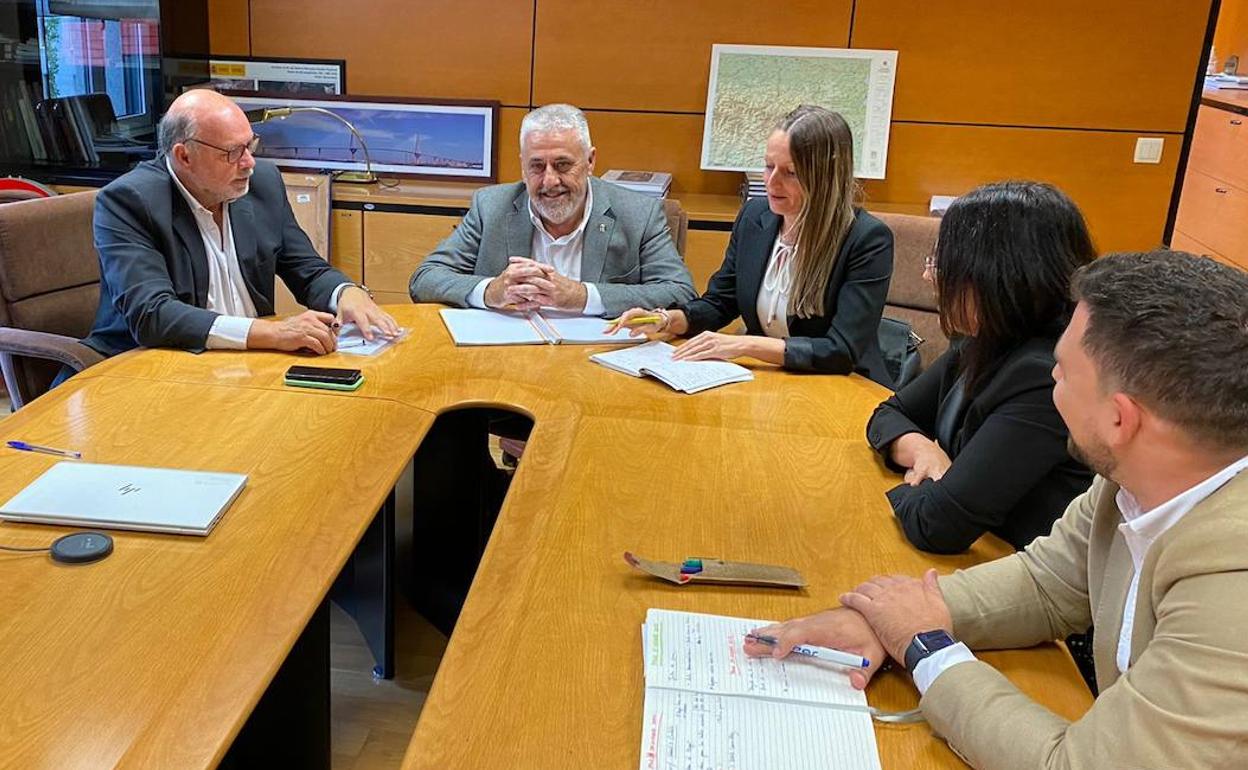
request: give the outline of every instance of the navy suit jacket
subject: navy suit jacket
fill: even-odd
[[[789,315],[784,365],[787,369],[839,374],[859,373],[889,387],[893,387],[879,348],[878,331],[893,269],[893,235],[887,225],[860,208],[840,248],[824,294],[824,315],[806,318]],[[722,266],[710,280],[706,293],[682,307],[689,321],[688,337],[705,330],[718,330],[740,316],[749,335],[764,334],[757,312],[757,299],[767,265],[783,220],[771,211],[764,198],[748,201],[737,216]]]
[[[207,309],[208,265],[203,239],[190,209],[161,158],[143,162],[102,189],[97,197],[94,216],[94,239],[101,266],[101,291],[94,327],[84,343],[107,357],[139,346],[183,348],[195,352],[203,352],[209,331],[218,314]],[[229,205],[232,232],[244,283],[259,317],[274,314],[274,276],[280,276],[298,301],[312,309],[327,310],[336,287],[351,280],[320,257],[295,219],[278,169],[268,161],[257,161],[248,194]]]

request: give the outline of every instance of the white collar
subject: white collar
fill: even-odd
[[[1116,501],[1125,521],[1118,526],[1130,550],[1138,573],[1150,545],[1197,505],[1213,494],[1248,466],[1247,455],[1201,482],[1149,511],[1143,511],[1134,495],[1124,488],[1120,488],[1116,496]]]
[[[581,234],[586,226],[592,210],[593,201],[592,186],[587,178],[586,196],[583,216],[576,229],[564,236],[557,238],[549,233],[539,215],[535,212],[531,196],[526,196],[530,218],[535,228],[547,237],[553,245],[565,245]]]
[[[194,215],[201,218],[204,216],[213,217],[212,212],[201,204],[190,192],[184,185],[174,170],[170,158],[165,156],[166,167],[177,188],[190,207]],[[228,209],[228,202],[223,202],[223,215]]]

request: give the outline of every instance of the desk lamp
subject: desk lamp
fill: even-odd
[[[334,112],[320,107],[302,106],[304,107],[284,107],[250,110],[245,113],[250,123],[257,124],[276,119],[284,119],[295,113],[310,112],[321,114],[331,117],[345,125],[359,142],[365,158],[366,168],[364,172],[344,171],[338,172],[333,178],[338,181],[368,184],[379,182],[378,177],[373,173],[371,165],[371,156],[363,137],[351,122]]]

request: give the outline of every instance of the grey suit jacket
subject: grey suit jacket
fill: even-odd
[[[607,313],[614,316],[632,307],[672,307],[696,297],[689,273],[671,240],[661,202],[591,177],[593,205],[585,230],[580,281],[595,284]],[[510,256],[531,257],[534,228],[529,215],[527,190],[522,182],[485,187],[475,193],[469,210],[458,227],[414,270],[408,291],[415,302],[438,302],[464,307],[471,292],[483,278],[497,276],[507,267]]]
[[[1052,531],[1017,554],[942,578],[940,584],[952,614],[955,635],[974,648],[1020,648],[1063,637],[1095,623],[1094,658],[1100,694],[1086,715],[1071,723],[1032,701],[985,661],[960,663],[940,674],[920,702],[930,725],[977,769],[1070,768],[1097,770],[1116,768],[1241,768],[1248,757],[1248,533],[1248,473],[1241,473],[1191,510],[1152,544],[1141,567],[1130,648],[1130,668],[1122,675],[1116,667],[1116,650],[1133,569],[1130,552],[1117,526],[1123,521],[1115,500],[1118,486],[1098,477],[1089,491],[1074,500]]]

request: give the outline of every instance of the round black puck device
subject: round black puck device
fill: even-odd
[[[73,564],[90,563],[107,557],[113,551],[113,539],[108,535],[97,532],[80,532],[64,536],[53,542],[50,549],[51,558],[57,562]]]

